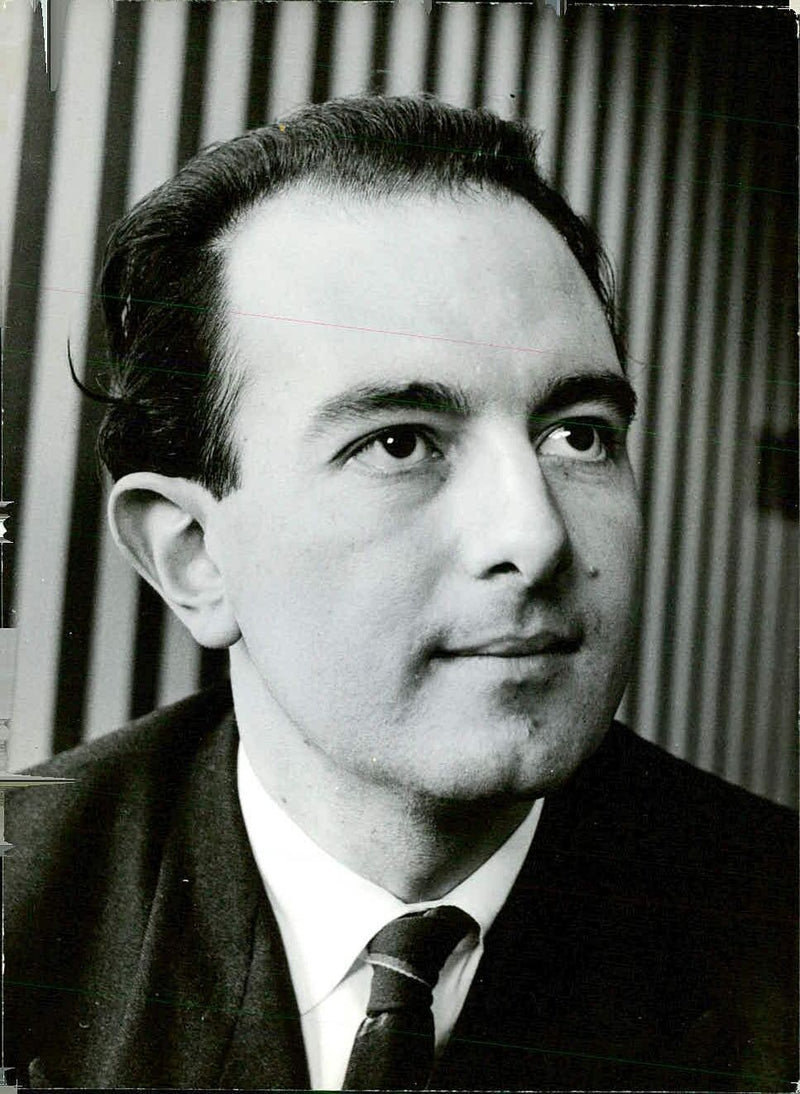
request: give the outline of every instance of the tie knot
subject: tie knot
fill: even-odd
[[[395,1010],[414,1003],[428,1005],[441,970],[447,959],[458,944],[469,932],[478,930],[477,924],[468,914],[454,906],[441,906],[424,912],[410,913],[391,922],[374,936],[367,948],[367,961],[374,967],[373,984],[369,1007],[370,1014],[385,1010]]]

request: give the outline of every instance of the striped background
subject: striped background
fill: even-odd
[[[19,627],[17,679],[10,761],[16,769],[185,693],[222,670],[219,655],[202,654],[118,558],[102,528],[103,489],[91,450],[97,411],[80,400],[67,376],[66,340],[90,384],[102,366],[102,337],[91,293],[109,223],[203,143],[238,133],[305,101],[370,89],[393,93],[427,89],[457,104],[484,105],[544,130],[542,163],[576,208],[596,222],[614,259],[642,414],[631,444],[644,504],[648,540],[641,655],[623,713],[642,734],[701,765],[778,801],[796,796],[797,524],[792,502],[797,391],[795,273],[796,48],[791,13],[772,10],[569,9],[564,18],[530,5],[438,4],[429,15],[417,0],[389,3],[108,2],[71,0],[58,94],[47,91],[40,19],[27,0],[10,0],[0,13],[0,67],[11,86],[0,123],[11,154],[0,179],[0,215],[15,228],[2,239],[4,310],[4,496],[12,498],[11,545],[4,554],[4,622]]]

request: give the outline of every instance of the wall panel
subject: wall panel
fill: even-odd
[[[796,796],[797,510],[762,505],[758,478],[767,447],[789,448],[797,426],[795,115],[796,58],[791,20],[774,11],[571,9],[560,19],[544,5],[435,4],[428,15],[421,3],[194,3],[172,0],[128,5],[125,14],[89,0],[71,0],[63,73],[55,98],[43,84],[40,24],[13,0],[15,19],[33,45],[19,62],[24,93],[5,133],[17,165],[0,190],[14,233],[4,244],[6,323],[6,477],[17,507],[7,617],[21,628],[12,766],[20,767],[82,737],[96,736],[135,711],[178,696],[221,670],[221,658],[201,652],[117,557],[102,524],[103,491],[85,447],[94,422],[69,381],[64,354],[68,334],[80,373],[102,385],[102,341],[91,293],[108,224],[204,142],[227,137],[307,101],[371,89],[397,93],[427,89],[462,105],[485,105],[508,117],[520,115],[542,132],[542,168],[599,227],[617,270],[620,307],[642,413],[631,435],[631,455],[641,487],[646,538],[640,659],[623,711],[644,735],[743,786],[785,802]]]

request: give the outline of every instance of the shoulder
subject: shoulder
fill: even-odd
[[[156,710],[90,742],[59,754],[49,760],[30,769],[32,773],[85,778],[101,771],[114,772],[134,761],[148,766],[158,755],[178,758],[195,748],[200,737],[216,724],[233,705],[228,682],[207,689],[169,706]]]
[[[747,791],[668,753],[656,745],[643,739],[622,725],[615,723],[597,757],[597,767],[605,786],[611,784],[621,799],[638,813],[660,823],[671,825],[675,833],[688,828],[701,839],[709,821],[732,832],[736,830],[758,839],[765,826],[770,835],[775,832],[792,833],[796,832],[796,815],[793,811]]]
[[[217,730],[223,730],[232,705],[228,685],[212,688],[174,705],[155,712],[94,741],[63,753],[31,770],[36,774],[70,778],[70,783],[15,790],[5,794],[5,836],[14,848],[7,861],[7,893],[12,909],[17,899],[26,900],[31,885],[40,891],[49,882],[56,885],[60,870],[69,869],[73,876],[82,860],[87,876],[102,871],[102,861],[122,845],[130,858],[145,857],[167,830],[171,808],[205,740]],[[232,718],[227,731],[235,735]]]
[[[560,793],[564,799],[558,811],[571,814],[566,839],[594,849],[613,848],[613,857],[629,875],[634,872],[660,888],[676,887],[674,896],[765,914],[765,901],[790,913],[796,904],[798,843],[798,821],[796,812],[757,796],[677,758],[616,723],[599,749]]]
[[[49,760],[30,769],[30,773],[75,779],[83,787],[100,783],[111,786],[120,779],[126,784],[133,776],[137,781],[169,778],[170,770],[194,752],[203,736],[213,729],[232,707],[229,684],[225,683],[195,694],[181,701],[137,719],[90,742],[59,754]],[[11,791],[11,798],[34,799],[28,791]]]

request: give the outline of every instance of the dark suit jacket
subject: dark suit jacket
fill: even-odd
[[[439,1063],[431,1085],[444,1088],[790,1090],[795,1076],[795,825],[790,814],[675,760],[616,725],[599,749],[566,786],[548,798],[529,857],[487,940],[484,957],[451,1041]],[[6,940],[6,1064],[30,1085],[291,1088],[309,1085],[299,1021],[281,941],[246,839],[235,790],[236,730],[227,689],[216,689],[50,762],[47,771],[76,777],[74,786],[30,789],[7,795],[7,837],[17,848],[5,862]]]

